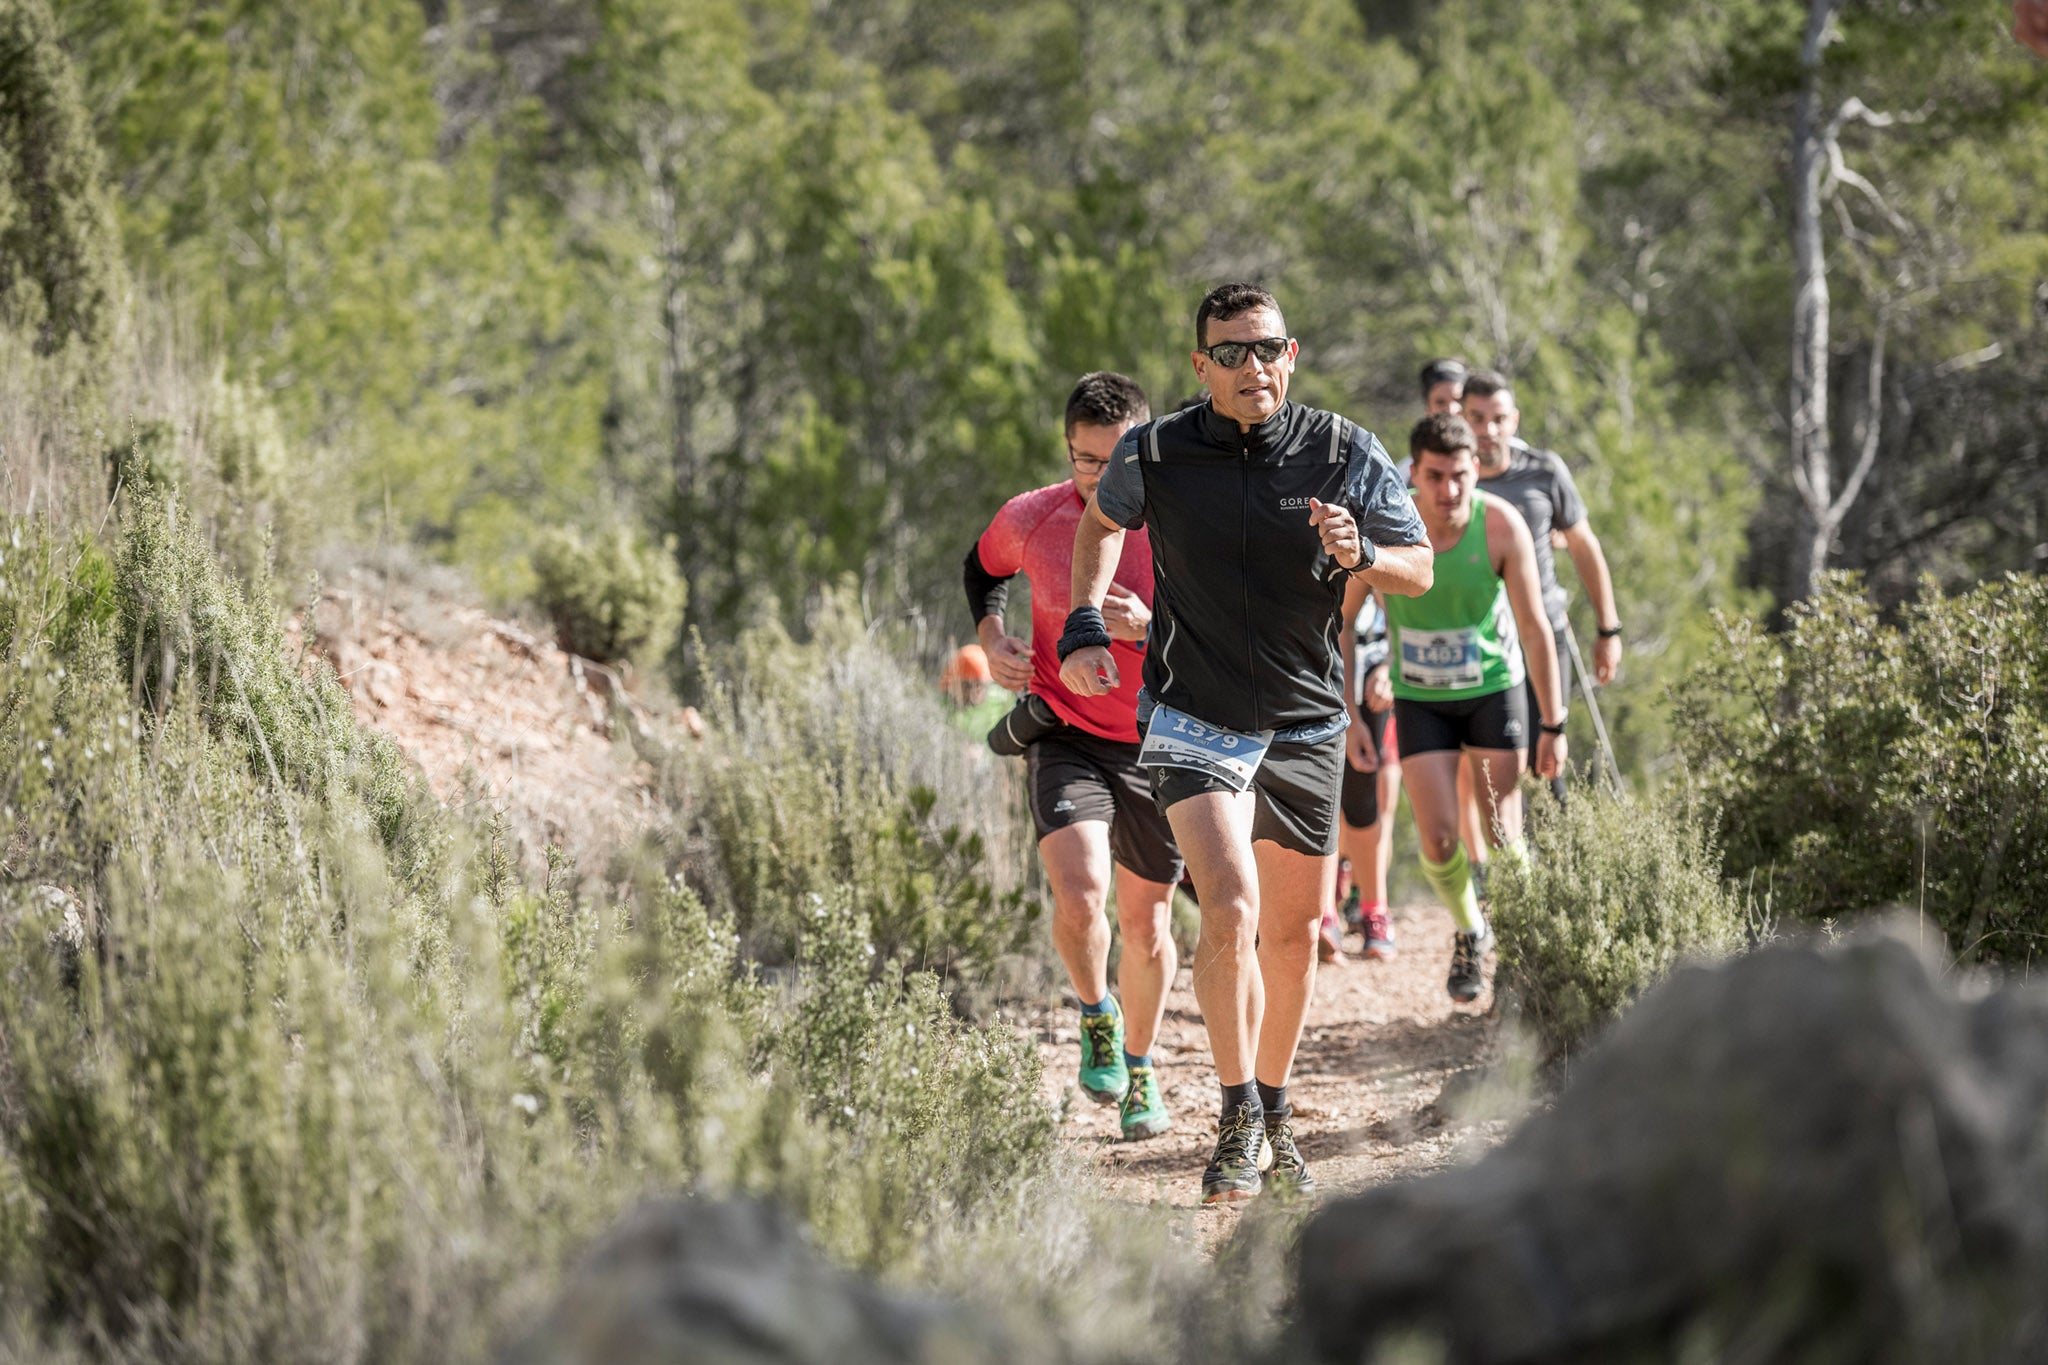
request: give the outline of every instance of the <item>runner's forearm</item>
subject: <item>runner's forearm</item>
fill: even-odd
[[[1085,606],[1102,607],[1107,597],[1122,550],[1125,530],[1107,523],[1091,499],[1076,528],[1073,564],[1070,585],[1069,609]]]
[[[1507,591],[1520,636],[1526,666],[1530,670],[1543,725],[1562,724],[1565,712],[1555,641],[1541,599],[1532,559],[1525,574],[1510,574],[1507,580]]]
[[[1578,576],[1595,610],[1598,628],[1608,630],[1621,623],[1610,571],[1604,556],[1604,550],[1596,534],[1583,522],[1564,533],[1567,548]]]
[[[999,619],[1007,604],[1008,578],[991,573],[982,562],[979,543],[971,545],[963,564],[963,583],[970,611],[970,618],[978,623],[986,617],[993,616]]]
[[[1371,589],[1361,576],[1352,576],[1345,589],[1341,611],[1342,670],[1346,713],[1353,719],[1361,719],[1362,711],[1359,701],[1359,679],[1356,675],[1357,646],[1356,635],[1357,619],[1371,593]]]
[[[1428,591],[1433,581],[1434,553],[1427,543],[1408,546],[1377,546],[1374,567],[1355,576],[1379,592],[1411,597],[1419,596]]]

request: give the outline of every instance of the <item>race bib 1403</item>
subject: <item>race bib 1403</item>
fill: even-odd
[[[1138,758],[1139,767],[1184,767],[1214,775],[1238,792],[1247,789],[1272,740],[1273,730],[1250,734],[1215,727],[1162,704],[1153,711]]]
[[[1422,630],[1403,627],[1400,631],[1401,681],[1410,686],[1426,689],[1452,689],[1476,686],[1484,682],[1484,668],[1477,627],[1442,630]]]

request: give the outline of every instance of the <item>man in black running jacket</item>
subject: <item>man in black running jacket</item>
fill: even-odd
[[[1100,611],[1127,527],[1149,528],[1156,595],[1139,715],[1144,765],[1200,892],[1202,924],[1193,977],[1224,1096],[1218,1147],[1203,1179],[1204,1203],[1246,1198],[1260,1191],[1264,1176],[1305,1191],[1314,1185],[1291,1134],[1286,1087],[1313,986],[1316,929],[1331,892],[1346,723],[1347,662],[1340,617],[1344,587],[1352,574],[1384,592],[1415,596],[1431,586],[1433,559],[1421,523],[1378,438],[1337,414],[1286,402],[1296,349],[1271,294],[1237,283],[1212,290],[1198,308],[1193,366],[1209,400],[1129,431],[1117,447],[1076,535],[1071,611],[1059,649],[1064,683],[1075,692],[1098,696],[1117,682]]]

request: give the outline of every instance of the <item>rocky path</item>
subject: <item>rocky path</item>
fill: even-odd
[[[1453,929],[1447,912],[1433,905],[1402,908],[1393,914],[1400,954],[1391,961],[1367,962],[1347,954],[1344,964],[1319,968],[1315,996],[1291,1086],[1298,1140],[1325,1197],[1440,1168],[1504,1135],[1505,1120],[1465,1122],[1439,1102],[1448,1082],[1455,1089],[1475,1077],[1496,1033],[1489,988],[1474,1005],[1454,1005],[1445,991]],[[1073,1084],[1079,1047],[1072,1008],[1049,1014],[1035,1023],[1049,1091],[1067,1097],[1067,1139],[1088,1153],[1115,1196],[1182,1207],[1199,1206],[1200,1174],[1212,1150],[1219,1091],[1185,965],[1168,1000],[1160,1043],[1154,1052],[1176,1127],[1165,1136],[1138,1143],[1121,1142],[1115,1109],[1090,1103]],[[1236,1211],[1225,1205],[1202,1213],[1219,1239],[1235,1224]]]

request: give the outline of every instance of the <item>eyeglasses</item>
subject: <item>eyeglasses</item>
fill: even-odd
[[[1106,459],[1097,458],[1078,454],[1069,441],[1068,446],[1068,458],[1077,471],[1086,474],[1096,474],[1106,469],[1110,461]]]
[[[1250,342],[1228,341],[1197,349],[1197,353],[1208,356],[1213,362],[1227,370],[1234,370],[1243,365],[1248,354],[1256,356],[1262,363],[1273,364],[1286,352],[1291,339],[1286,337],[1267,337]]]

